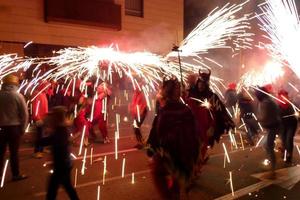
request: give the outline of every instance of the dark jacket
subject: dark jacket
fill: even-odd
[[[225,106],[218,96],[209,89],[208,89],[203,92],[201,92],[195,91],[188,96],[198,99],[202,101],[205,101],[205,99],[209,102],[210,106],[210,112],[213,118],[215,126],[214,127],[214,131],[213,136],[209,138],[209,146],[213,146],[215,141],[219,142],[221,135],[225,133],[225,131],[227,131],[235,126],[233,121],[227,112]]]
[[[168,102],[165,106],[161,108],[159,114],[155,117],[148,141],[155,154],[161,155],[166,161],[166,165],[167,165],[174,170],[178,170],[186,176],[190,176],[194,165],[198,157],[199,141],[199,137],[197,136],[194,117],[190,109],[185,105],[180,102]]]
[[[281,122],[280,111],[278,106],[270,97],[266,96],[263,99],[259,100],[257,112],[257,116],[259,121],[264,128],[274,128],[279,127],[281,126]]]
[[[41,145],[44,146],[51,146],[52,150],[53,162],[54,166],[54,170],[58,171],[62,171],[71,169],[72,165],[70,156],[69,143],[69,132],[67,127],[65,126],[59,126],[55,128],[55,129],[51,134],[50,136],[41,139]]]

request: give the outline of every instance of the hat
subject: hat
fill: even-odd
[[[7,74],[4,78],[3,76],[2,82],[3,80],[3,84],[12,85],[19,85],[19,78],[17,76],[10,74],[8,76]]]
[[[236,89],[236,83],[233,82],[228,84],[228,89],[232,89],[232,90]]]
[[[199,78],[198,79],[199,81],[208,83],[210,79],[211,72],[208,68],[208,73],[202,72],[199,70]]]

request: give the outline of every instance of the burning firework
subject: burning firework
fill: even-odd
[[[300,63],[300,58],[298,54],[298,50],[300,45],[300,23],[299,18],[294,0],[266,0],[266,2],[260,5],[261,14],[257,16],[260,22],[260,28],[266,33],[265,37],[270,40],[271,43],[262,45],[269,53],[273,58],[283,63],[288,65],[295,73],[300,78],[300,68],[298,67]]]
[[[260,72],[260,70],[253,70],[248,72],[241,77],[239,86],[240,85],[243,85],[247,87],[254,86],[262,86],[268,84],[275,83],[278,79],[284,75],[283,67],[281,63],[274,61],[269,61]]]

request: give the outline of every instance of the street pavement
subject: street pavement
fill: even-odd
[[[196,181],[189,194],[189,199],[194,200],[219,199],[217,200],[236,199],[240,199],[244,200],[253,199],[270,199],[274,200],[285,199],[297,200],[300,199],[300,167],[296,164],[300,163],[300,154],[296,147],[294,153],[294,160],[292,165],[287,165],[282,161],[281,154],[277,153],[277,177],[274,181],[265,177],[269,167],[263,164],[266,157],[265,151],[262,146],[264,140],[256,147],[252,147],[248,146],[246,141],[241,142],[239,134],[235,134],[237,146],[231,145],[229,135],[224,135],[219,143],[209,150],[210,158]],[[135,199],[144,200],[161,200],[155,188],[150,171],[150,166],[151,160],[147,156],[145,150],[138,150],[134,148],[135,140],[131,126],[131,123],[122,121],[120,125],[120,138],[118,141],[118,157],[116,160],[114,134],[116,127],[112,122],[109,128],[109,135],[112,139],[111,144],[94,143],[86,148],[86,158],[84,175],[81,175],[85,148],[82,155],[78,156],[79,147],[72,147],[72,152],[76,157],[72,174],[72,180],[74,183],[76,178],[76,189],[81,199],[90,200],[97,200],[98,196],[102,200],[131,200]],[[43,165],[52,159],[49,153],[43,159],[36,159],[31,156],[33,151],[29,132],[24,137],[20,151],[20,165],[21,171],[29,175],[28,179],[17,182],[10,182],[11,177],[10,168],[8,168],[5,178],[4,187],[0,189],[0,200],[20,199],[25,200],[32,200],[45,199],[47,180],[50,174],[51,167]],[[151,116],[143,127],[143,133],[145,136],[149,133],[151,121]],[[66,194],[61,186],[57,199],[68,199]],[[103,179],[104,160],[106,156],[106,170],[105,179]],[[122,177],[122,166],[123,160],[125,158],[124,177]],[[300,144],[300,138],[298,134],[295,140],[295,144]],[[228,152],[228,159],[224,154],[224,146]]]

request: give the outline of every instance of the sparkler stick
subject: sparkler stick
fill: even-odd
[[[230,180],[229,178],[230,182],[230,187],[232,192],[232,196],[236,195],[234,193],[233,183],[232,178],[232,173],[230,170],[229,174],[230,176]]]
[[[115,160],[119,159],[118,158],[118,134],[119,133],[115,132]]]
[[[258,124],[262,132],[264,131],[263,127],[261,125],[259,121]]]
[[[125,168],[125,162],[126,162],[125,158],[123,158],[122,163],[122,178],[124,178]]]
[[[1,182],[1,187],[0,185],[1,189],[4,185],[4,182],[7,168],[9,160],[7,159],[5,163],[4,169],[3,170]]]
[[[103,186],[105,184],[105,180],[106,170],[106,165],[107,159],[105,155],[103,163],[104,166],[103,171],[103,176],[102,181],[103,179]]]
[[[262,135],[262,136],[257,143],[255,147],[258,147],[260,143],[264,137],[264,135]]]
[[[135,178],[134,173],[132,173],[132,177],[131,184],[134,184],[135,182]]]
[[[294,107],[292,108],[294,108],[298,111],[300,111],[300,109],[295,105],[288,99],[284,96],[282,94],[281,97],[291,105]]]
[[[237,150],[238,148],[235,138],[231,132],[230,130],[229,133],[229,134],[231,142],[235,147]]]
[[[83,162],[82,165],[81,174],[84,175],[85,173],[85,168],[86,160],[87,148],[85,148],[84,155],[82,162]]]
[[[77,157],[72,153],[70,154],[72,158],[73,156],[73,160],[74,158],[76,161]]]
[[[80,146],[79,150],[78,155],[81,155],[82,151],[83,143],[85,134],[86,126],[85,124],[83,128],[82,135],[80,145]]]
[[[36,117],[38,115],[39,105],[40,105],[40,101],[38,101],[36,106],[36,110],[35,115]]]
[[[282,160],[286,161],[287,159],[287,150],[285,150],[284,155],[284,159]]]
[[[29,46],[29,45],[33,43],[33,41],[30,41],[23,46],[24,49]]]
[[[242,121],[245,126],[244,127],[245,130],[248,134],[248,130],[246,126],[243,118],[241,118]]]
[[[137,112],[137,117],[139,123],[140,121],[140,114],[139,105],[136,106]]]
[[[77,186],[77,181],[78,173],[78,169],[76,167],[75,172],[74,185],[75,189]]]
[[[117,139],[119,139],[119,126],[120,120],[120,116],[117,112],[116,115],[116,126],[117,132],[116,130],[117,134]]]
[[[226,155],[224,153],[224,163],[223,166],[225,170],[226,167]]]
[[[77,116],[77,104],[75,104],[74,111],[74,118],[78,117]]]
[[[97,200],[100,200],[100,185],[98,185],[97,190]]]
[[[42,89],[32,98],[31,97],[31,102],[35,100],[35,98],[47,89],[51,84],[48,84],[47,86]]]
[[[70,85],[72,81],[73,80],[70,80],[67,86],[65,91],[64,96],[66,96],[69,89]]]
[[[297,150],[299,154],[300,157],[300,150],[298,145],[296,145]]]
[[[241,132],[239,132],[239,134],[242,146],[242,149],[245,150],[242,136]]]
[[[294,85],[289,82],[288,83],[296,92],[300,92],[299,91]]]
[[[72,97],[74,97],[75,93],[76,80],[74,76],[73,81],[72,93]]]
[[[226,144],[222,143],[226,157],[228,163],[230,163],[230,159],[225,145]]]
[[[106,121],[107,117],[107,97],[105,97],[104,100],[104,121]]]
[[[90,121],[93,121],[94,112],[95,102],[98,97],[97,92],[94,96],[92,104],[91,113],[90,117]]]
[[[228,109],[227,107],[226,110],[230,117],[233,118],[233,117],[231,113]]]
[[[90,158],[90,165],[92,165],[93,159],[93,147],[91,147]]]

